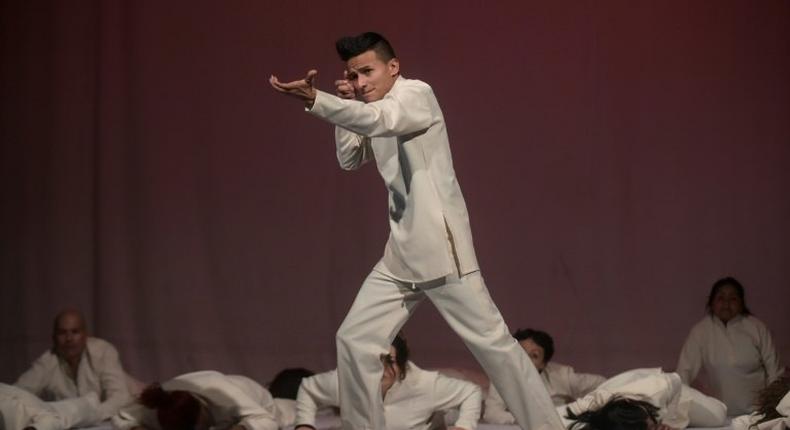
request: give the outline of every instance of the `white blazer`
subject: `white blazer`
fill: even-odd
[[[446,125],[438,102],[430,86],[422,81],[398,77],[390,91],[380,100],[369,103],[344,99],[319,91],[309,113],[336,125],[335,136],[338,161],[343,169],[355,170],[373,158],[389,192],[389,214],[390,234],[383,256],[376,269],[403,281],[420,282],[435,280],[454,272],[461,276],[479,270],[473,246],[468,212],[453,168]]]

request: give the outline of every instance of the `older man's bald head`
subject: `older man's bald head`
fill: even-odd
[[[54,319],[53,330],[53,348],[55,353],[63,359],[71,362],[79,360],[85,348],[87,340],[87,332],[84,318],[81,312],[75,309],[67,309],[58,313]]]

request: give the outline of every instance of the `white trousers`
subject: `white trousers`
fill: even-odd
[[[459,278],[453,275],[434,281],[418,284],[403,282],[374,270],[365,280],[349,312],[337,333],[337,348],[341,417],[344,430],[386,430],[380,385],[383,370],[380,355],[388,352],[391,342],[421,301],[427,296],[450,326],[462,339],[484,369],[521,427],[526,430],[561,430],[563,426],[540,376],[523,349],[511,335],[500,313],[490,296],[479,271]]]

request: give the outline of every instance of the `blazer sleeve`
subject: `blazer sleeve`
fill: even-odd
[[[355,170],[365,164],[373,158],[373,153],[370,138],[362,136],[336,125],[335,131],[336,151],[339,164],[342,169],[347,170]]]
[[[434,114],[431,101],[433,97],[432,91],[427,84],[408,84],[404,83],[402,88],[391,90],[383,99],[369,103],[344,99],[318,90],[313,106],[307,111],[316,116],[359,135],[367,137],[392,137],[403,136],[419,132],[428,129],[437,119]]]
[[[316,428],[315,417],[319,408],[325,406],[339,406],[338,379],[337,370],[314,375],[303,379],[299,388],[296,401],[296,422],[295,427],[302,425]]]
[[[455,423],[455,427],[460,427],[469,430],[476,430],[480,416],[482,407],[482,397],[481,390],[476,384],[458,379],[445,376],[438,373],[435,382],[433,395],[434,405],[434,410],[444,410],[452,408],[459,408],[459,416]]]

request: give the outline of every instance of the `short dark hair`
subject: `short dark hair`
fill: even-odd
[[[715,297],[721,289],[727,286],[732,286],[735,290],[741,301],[742,307],[742,315],[751,315],[751,313],[746,305],[744,288],[740,282],[733,277],[726,277],[716,281],[713,285],[710,292],[706,306],[706,309],[709,314],[712,314],[712,305]]]
[[[399,333],[392,341],[392,345],[394,348],[396,353],[396,357],[395,361],[398,365],[401,371],[400,378],[401,380],[405,379],[408,369],[409,349],[406,341],[404,337]]]
[[[658,424],[658,416],[659,408],[646,401],[614,396],[598,409],[586,411],[577,415],[567,408],[567,418],[574,421],[568,429],[572,430],[646,430],[648,426],[648,420]]]
[[[268,388],[273,398],[296,399],[299,388],[303,378],[309,377],[314,375],[313,371],[303,368],[286,368],[279,372],[269,384]]]
[[[544,350],[544,362],[548,363],[554,355],[554,342],[552,337],[544,331],[528,328],[526,329],[519,329],[513,333],[513,337],[520,342],[527,339],[530,339],[538,345]]]
[[[338,39],[335,44],[337,52],[342,61],[347,61],[352,58],[371,50],[375,51],[379,59],[385,62],[396,57],[394,50],[386,38],[379,34],[374,32],[366,32],[356,36],[348,36]]]
[[[145,388],[138,401],[147,408],[156,410],[157,419],[163,430],[186,430],[193,429],[197,423],[201,409],[201,404],[190,392],[181,390],[165,391],[158,383],[154,383]]]

